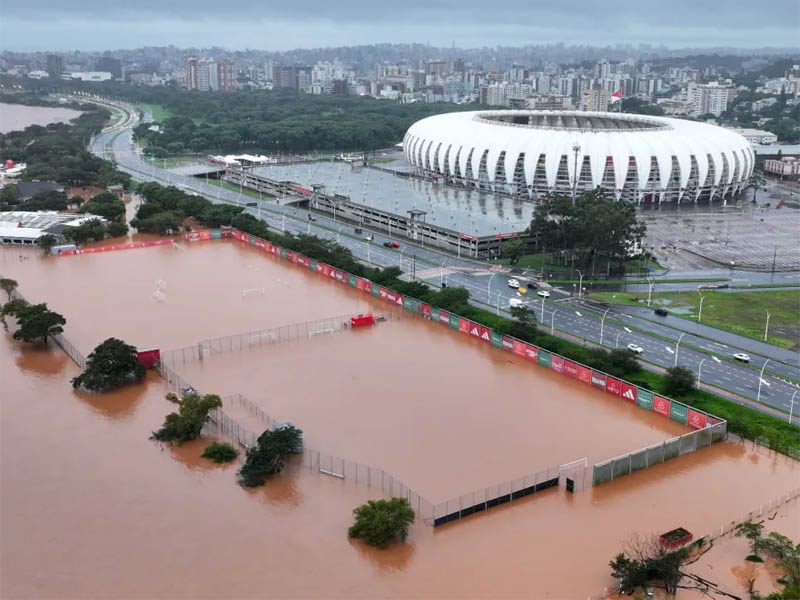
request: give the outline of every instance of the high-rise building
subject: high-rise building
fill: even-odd
[[[46,59],[47,61],[47,70],[48,76],[52,79],[60,79],[63,72],[63,58],[58,55],[47,55]]]
[[[220,59],[216,64],[217,79],[218,85],[217,89],[224,92],[236,90],[236,73],[233,60],[227,59]]]
[[[721,85],[717,82],[713,82],[708,84],[700,84],[690,83],[688,87],[687,100],[689,107],[689,113],[695,116],[707,114],[712,114],[719,117],[722,112],[727,110],[729,104],[735,97],[736,91],[734,85]]]
[[[122,79],[122,64],[121,60],[113,57],[105,56],[98,59],[95,64],[95,71],[100,72],[109,72],[115,79]]]
[[[610,94],[599,84],[595,84],[581,93],[580,109],[583,111],[607,111],[610,100]]]

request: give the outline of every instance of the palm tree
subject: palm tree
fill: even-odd
[[[752,202],[755,203],[756,199],[757,191],[762,188],[766,185],[766,181],[762,175],[758,172],[754,172],[749,179],[747,187],[753,188],[753,198]]]

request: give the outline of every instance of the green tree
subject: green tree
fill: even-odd
[[[617,555],[609,564],[612,576],[619,581],[621,591],[625,594],[632,594],[636,588],[645,586],[653,580],[662,583],[667,594],[671,596],[675,595],[682,580],[686,575],[681,568],[686,562],[689,557],[689,547],[685,546],[676,550],[670,550],[659,542],[657,536],[641,537],[635,535],[625,543],[626,551]]]
[[[16,196],[16,185],[12,184],[6,184],[0,192],[0,210],[9,210],[18,203]]]
[[[735,528],[735,533],[736,537],[743,537],[747,539],[750,545],[750,550],[752,555],[757,556],[764,546],[764,541],[762,537],[763,531],[763,523],[745,522],[738,524]]]
[[[33,305],[27,305],[17,309],[16,314],[18,328],[13,335],[14,339],[30,343],[34,342],[40,339],[46,344],[50,336],[61,333],[66,322],[63,316],[48,309],[45,303]]]
[[[404,541],[407,537],[409,528],[415,518],[415,513],[406,498],[396,498],[371,500],[353,510],[355,521],[348,531],[349,538],[361,538],[367,543],[384,549],[392,541]]]
[[[112,192],[105,191],[94,196],[77,211],[80,213],[87,213],[105,218],[111,221],[116,221],[125,215],[125,204]]]
[[[85,371],[71,380],[74,388],[83,387],[92,392],[105,392],[128,383],[141,381],[147,373],[143,364],[139,361],[136,348],[116,338],[108,338],[96,347],[88,357]]]
[[[668,395],[678,397],[683,396],[690,392],[694,389],[696,383],[696,379],[694,374],[691,370],[684,366],[675,366],[667,369],[665,382],[666,384],[665,390]]]
[[[6,315],[10,315],[15,316],[19,310],[25,307],[29,303],[21,298],[7,301],[0,309],[0,322],[2,322],[5,329],[7,329],[7,323],[5,319]]]
[[[754,172],[750,178],[747,185],[753,189],[753,198],[752,202],[756,203],[757,192],[765,186],[766,182],[764,178],[760,173]]]
[[[107,227],[107,234],[111,237],[121,237],[127,235],[129,229],[126,223],[115,221],[110,223]]]
[[[75,227],[65,227],[63,231],[64,237],[79,245],[91,241],[95,241],[104,239],[106,232],[106,225],[99,219],[91,219]]]
[[[238,454],[237,450],[234,447],[227,443],[213,442],[204,449],[202,456],[216,463],[220,464],[233,461],[237,458]]]
[[[294,426],[288,425],[272,430],[266,430],[259,436],[256,446],[247,451],[245,463],[239,471],[239,483],[246,487],[257,487],[264,484],[267,477],[281,472],[288,457],[301,451],[303,446],[302,431]]]
[[[208,415],[211,410],[222,406],[221,399],[216,395],[209,394],[201,396],[195,395],[183,396],[178,413],[170,413],[165,419],[164,425],[157,431],[152,434],[151,439],[179,444],[196,439],[199,437]]]
[[[45,254],[48,254],[54,246],[58,244],[58,239],[54,235],[50,234],[46,234],[41,236],[36,240],[36,244],[41,248],[42,248]]]
[[[522,239],[517,238],[504,242],[501,248],[501,257],[509,260],[510,265],[516,265],[525,252],[525,244]]]
[[[0,288],[6,293],[9,300],[11,300],[12,294],[18,286],[18,281],[8,278],[0,278]]]

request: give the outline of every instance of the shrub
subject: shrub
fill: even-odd
[[[198,438],[204,425],[209,411],[222,406],[221,399],[216,395],[209,394],[202,396],[184,396],[178,413],[171,413],[166,417],[163,427],[152,434],[151,438],[160,441],[174,442],[178,444],[193,440]]]
[[[301,451],[303,446],[302,430],[290,425],[273,430],[265,430],[258,439],[255,447],[248,450],[245,463],[239,471],[239,483],[246,487],[257,487],[263,485],[267,477],[281,472],[288,457]]]
[[[404,541],[408,534],[408,529],[415,519],[415,514],[406,498],[392,498],[390,499],[372,500],[354,509],[355,522],[348,530],[348,537],[362,539],[367,543],[384,549],[392,541]]]
[[[238,451],[234,447],[227,443],[214,442],[205,448],[202,456],[216,463],[220,464],[232,461],[236,459],[238,455]]]
[[[694,389],[696,380],[693,372],[686,367],[682,366],[676,366],[668,369],[665,378],[665,387],[667,394],[671,395],[675,397],[683,396],[690,392]]]

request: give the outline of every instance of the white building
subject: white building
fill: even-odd
[[[113,77],[110,72],[75,72],[71,73],[71,77],[73,80],[77,80],[85,82],[98,82],[111,80]]]
[[[741,135],[752,144],[767,145],[777,143],[777,135],[771,132],[767,131],[749,128],[732,128],[732,130]]]
[[[730,102],[735,98],[736,90],[733,85],[721,85],[716,82],[706,84],[700,84],[690,83],[688,87],[687,96],[689,107],[689,114],[695,116],[702,115],[710,113],[716,116],[720,116],[722,112],[726,111]]]

